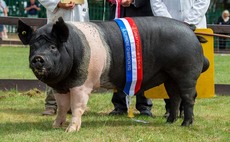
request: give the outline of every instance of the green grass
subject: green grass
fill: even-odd
[[[63,129],[53,129],[51,126],[55,116],[41,116],[41,112],[43,111],[44,103],[44,95],[30,97],[23,95],[11,93],[7,94],[0,91],[0,141],[3,142],[13,141],[22,142],[99,142],[175,142],[229,142],[230,138],[230,98],[225,96],[220,96],[209,99],[197,99],[195,107],[195,120],[194,125],[186,128],[180,126],[182,121],[180,118],[175,124],[165,124],[166,120],[162,117],[164,113],[164,104],[163,100],[154,100],[154,106],[152,111],[156,117],[154,118],[140,117],[136,114],[135,120],[136,119],[144,120],[149,122],[148,124],[138,123],[133,121],[125,116],[108,116],[108,114],[113,108],[111,101],[111,94],[94,94],[92,95],[88,104],[88,108],[82,119],[82,127],[79,132],[69,133],[65,133]]]
[[[228,54],[223,54],[219,55],[215,55],[214,62],[215,62],[214,66],[215,70],[215,83],[218,84],[230,84],[230,68],[229,70],[230,64],[230,55]]]
[[[29,68],[28,60],[29,48],[21,47],[0,47],[0,79],[35,79],[35,77]],[[229,68],[228,68],[230,64],[230,55],[215,55],[215,83],[218,84],[230,84],[230,77]]]
[[[29,68],[28,60],[29,52],[29,48],[20,46],[21,47],[0,47],[0,79],[35,79],[35,77],[32,72]]]

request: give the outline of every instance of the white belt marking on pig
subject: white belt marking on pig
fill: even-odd
[[[95,88],[100,86],[101,85],[105,84],[109,84],[108,76],[110,64],[110,57],[109,50],[108,46],[103,39],[103,38],[99,30],[98,31],[99,27],[92,23],[83,22],[85,23],[79,22],[72,22],[70,23],[77,27],[84,35],[86,37],[84,37],[87,41],[90,48],[90,59],[88,68],[88,72],[87,79],[85,83],[89,83],[88,85],[92,86]]]

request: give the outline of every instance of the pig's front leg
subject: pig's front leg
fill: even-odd
[[[79,131],[79,130],[81,126],[81,117],[83,114],[86,108],[90,93],[91,93],[92,89],[84,86],[79,86],[81,87],[75,87],[71,89],[70,90],[70,102],[72,114],[72,118],[70,123],[67,129],[66,128],[66,132],[70,132]]]
[[[58,109],[57,114],[57,116],[53,124],[53,127],[56,128],[62,127],[65,126],[66,118],[67,111],[70,109],[70,95],[69,93],[65,94],[63,94],[55,93],[55,97],[57,104]]]

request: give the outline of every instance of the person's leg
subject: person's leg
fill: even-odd
[[[3,26],[3,37],[4,39],[8,39],[7,30],[6,26]]]
[[[114,106],[114,110],[109,113],[109,115],[122,115],[127,113],[126,97],[126,94],[122,91],[118,91],[113,93],[112,102]]]
[[[3,36],[2,38],[3,34],[3,29],[4,29],[3,25],[0,24],[0,40],[2,40]]]
[[[144,95],[144,93],[145,92],[142,91],[138,92],[136,95],[135,93],[136,97],[136,108],[139,112],[140,110],[140,115],[153,116],[152,112],[151,111],[152,105],[153,105],[151,100],[146,98]]]
[[[46,94],[45,105],[45,109],[42,113],[42,115],[52,115],[56,114],[57,108],[56,99],[55,101],[54,93],[52,88],[48,87],[46,92],[47,96]]]

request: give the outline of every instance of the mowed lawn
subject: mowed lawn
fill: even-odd
[[[195,116],[194,125],[189,127],[181,127],[182,119],[178,119],[177,123],[171,124],[166,124],[166,119],[162,117],[165,111],[164,108],[164,101],[160,99],[153,99],[154,106],[152,110],[155,116],[154,118],[140,117],[139,116],[137,111],[134,119],[143,120],[147,121],[147,124],[142,123],[138,123],[124,116],[109,116],[108,114],[113,108],[111,101],[112,93],[98,94],[92,94],[89,101],[87,110],[82,119],[82,127],[79,132],[69,133],[65,133],[63,129],[52,129],[52,123],[56,116],[41,116],[41,112],[43,111],[45,94],[43,93],[30,96],[28,93],[19,93],[15,90],[10,92],[0,92],[0,142],[27,142],[25,141],[32,142],[207,142],[230,142],[230,97],[224,96],[215,96],[214,98],[206,99],[197,99],[194,110]],[[28,61],[29,48],[13,47],[0,47],[0,79],[14,78],[23,79],[35,79],[29,68]],[[215,55],[215,83],[230,84],[230,77],[228,68],[230,64],[230,56],[226,55]],[[68,121],[70,117],[68,114]]]
[[[89,101],[87,110],[82,119],[82,127],[79,132],[69,133],[65,133],[63,129],[52,129],[52,123],[56,116],[41,116],[41,113],[44,107],[44,94],[31,97],[25,95],[19,94],[0,92],[0,142],[13,142],[11,141],[19,142],[229,142],[230,138],[230,98],[226,96],[219,96],[209,99],[197,99],[194,112],[195,112],[195,121],[193,126],[185,127],[180,126],[182,119],[178,119],[177,123],[171,124],[165,124],[166,119],[162,117],[164,113],[164,104],[163,100],[153,100],[154,106],[152,111],[155,115],[155,118],[140,117],[136,113],[135,119],[148,121],[148,124],[138,123],[125,116],[109,116],[108,114],[113,108],[111,101],[111,93],[101,94],[92,94]],[[70,115],[68,115],[69,120]]]
[[[1,47],[0,45],[0,79],[35,79],[35,77],[32,72],[29,68],[29,48],[24,46],[16,47]]]

